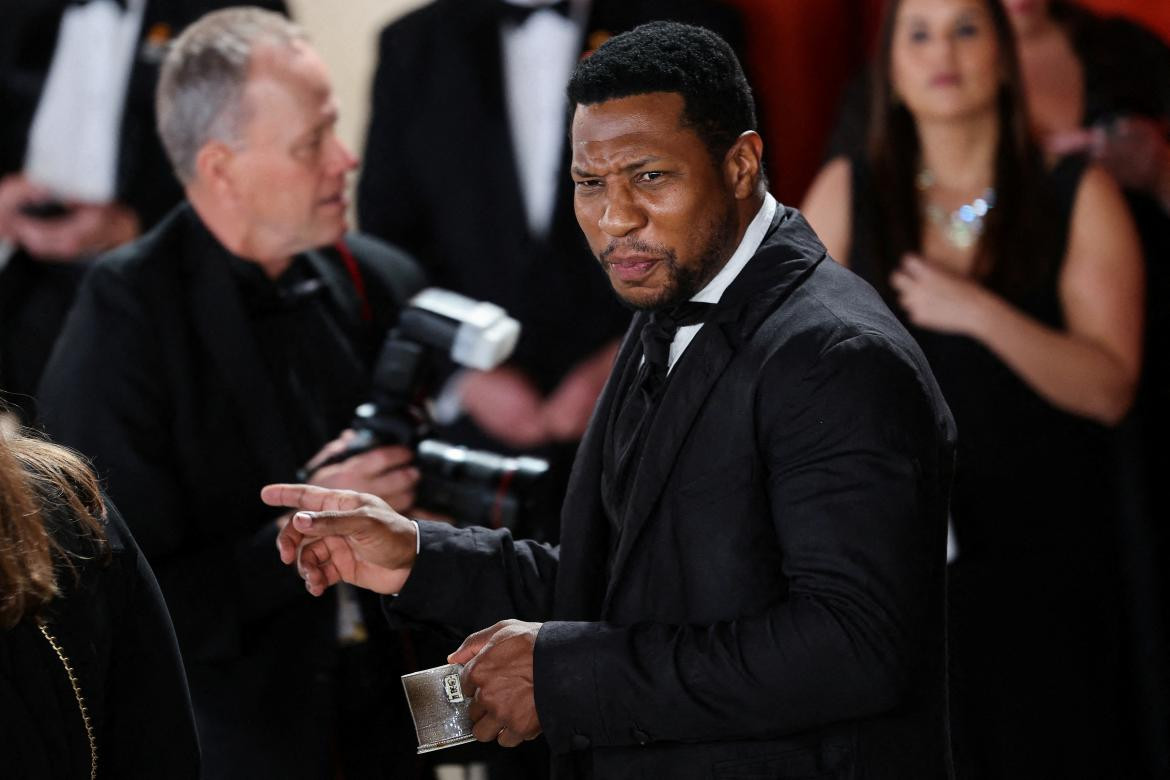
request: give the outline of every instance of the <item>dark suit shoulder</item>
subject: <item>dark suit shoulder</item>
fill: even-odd
[[[134,285],[167,276],[174,276],[179,270],[178,256],[181,250],[188,227],[187,221],[194,216],[189,207],[184,204],[176,207],[150,230],[135,240],[100,256],[86,279],[98,284],[112,284],[116,279]]]
[[[913,345],[913,339],[868,283],[830,258],[823,244],[799,211],[780,205],[774,218],[772,226],[756,254],[728,289],[728,298],[746,298],[745,328],[754,343],[774,350],[801,344],[813,350],[812,357],[837,342],[866,332],[883,336],[893,343]]]
[[[871,353],[887,353],[888,357],[875,357],[880,362],[900,365],[919,377],[929,395],[937,395],[937,389],[925,356],[913,338],[888,308],[874,289],[858,276],[830,259],[824,259],[792,291],[787,300],[766,319],[751,342],[763,353],[761,363],[771,365],[787,377],[806,375],[822,368],[831,352],[838,359],[870,359]]]
[[[767,352],[760,375],[760,390],[766,394],[785,388],[802,388],[787,397],[805,399],[819,421],[835,417],[845,431],[872,417],[876,427],[905,426],[927,436],[941,435],[941,441],[953,440],[953,426],[947,406],[922,350],[873,289],[845,267],[826,259],[761,328],[760,341]]]
[[[825,346],[859,335],[868,334],[903,348],[912,348],[917,351],[916,343],[878,294],[869,284],[852,272],[831,259],[826,259],[794,293],[789,304],[798,325],[825,338]]]
[[[410,52],[426,50],[434,37],[452,22],[453,12],[457,11],[449,0],[437,0],[411,11],[392,21],[383,28],[379,37],[380,57],[390,55],[400,60]]]

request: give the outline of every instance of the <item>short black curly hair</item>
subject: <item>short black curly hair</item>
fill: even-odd
[[[718,164],[743,132],[757,129],[755,104],[751,88],[733,50],[720,36],[705,28],[674,22],[659,21],[644,24],[610,39],[575,67],[566,90],[572,112],[580,105],[590,105],[632,96],[661,92],[680,94],[685,102],[681,121],[699,135]]]

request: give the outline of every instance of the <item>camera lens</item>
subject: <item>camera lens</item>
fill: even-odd
[[[434,440],[424,440],[418,444],[417,459],[422,475],[418,499],[419,505],[452,517],[461,525],[473,524],[494,527],[514,527],[518,517],[527,505],[531,489],[549,469],[547,461],[527,456],[513,457],[468,448]]]

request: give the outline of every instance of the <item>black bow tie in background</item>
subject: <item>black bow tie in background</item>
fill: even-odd
[[[505,0],[496,0],[497,12],[500,20],[520,25],[524,24],[533,13],[544,10],[552,10],[564,16],[569,16],[570,10],[569,0],[557,0],[553,2],[534,6],[516,5]]]

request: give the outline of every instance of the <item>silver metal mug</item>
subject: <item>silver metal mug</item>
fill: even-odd
[[[459,664],[450,664],[404,675],[402,679],[417,734],[419,754],[467,743],[475,740],[472,730],[473,726],[468,711],[471,700],[463,695],[460,682],[460,673],[463,667]]]

